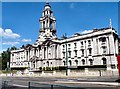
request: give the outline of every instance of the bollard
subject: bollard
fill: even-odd
[[[53,85],[51,85],[51,89],[53,89]]]
[[[30,82],[28,82],[28,89],[30,89]]]

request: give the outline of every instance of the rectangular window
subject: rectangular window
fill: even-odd
[[[104,55],[107,51],[107,47],[104,46],[103,49],[103,53]]]
[[[65,58],[65,52],[63,52],[63,58]]]
[[[91,42],[92,41],[88,40],[88,44],[91,44]]]
[[[70,44],[68,44],[68,47],[70,47]]]
[[[111,67],[113,69],[115,69],[115,64],[112,64]]]
[[[77,50],[75,50],[75,57],[77,57]]]
[[[71,51],[68,51],[68,56],[70,59],[71,55]]]
[[[92,53],[92,49],[90,47],[89,49],[89,55],[93,54]]]
[[[82,49],[81,52],[82,52],[82,56],[84,56],[84,49]]]
[[[74,44],[75,48],[77,45],[75,42]]]
[[[83,45],[83,41],[82,40],[81,45]]]

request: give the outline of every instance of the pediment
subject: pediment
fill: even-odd
[[[38,57],[36,56],[34,56],[30,58],[30,61],[34,61],[38,60]]]
[[[47,40],[43,42],[42,45],[48,46],[53,44],[57,44],[53,41],[51,40]]]

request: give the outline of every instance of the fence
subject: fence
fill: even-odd
[[[28,87],[22,88],[24,87],[19,88],[21,87],[17,87],[10,85],[9,86],[10,81],[3,81],[2,84],[2,89],[86,89],[81,87],[68,86],[55,84],[47,84],[36,82],[28,82]],[[10,88],[10,86],[11,86],[11,87]]]
[[[10,81],[5,80],[7,81],[3,81],[2,84],[2,89],[6,89],[8,86],[8,82]]]
[[[35,82],[29,82],[28,85],[28,89],[86,89],[81,87],[68,86],[55,84],[46,84]]]

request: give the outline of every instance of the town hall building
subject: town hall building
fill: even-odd
[[[112,24],[110,24],[110,27],[106,28],[97,29],[93,29],[93,31],[85,34],[75,33],[74,36],[69,37],[63,36],[60,40],[57,36],[56,31],[57,31],[56,24],[56,19],[54,16],[53,12],[49,3],[46,3],[46,4],[42,13],[42,17],[39,19],[40,25],[39,35],[38,38],[34,44],[29,44],[19,49],[11,51],[10,66],[11,69],[15,69],[23,71],[26,73],[25,71],[35,73],[43,73],[43,71],[56,71],[61,70],[59,71],[69,70],[68,75],[72,75],[72,71],[73,72],[79,75],[79,72],[90,72],[95,71],[90,75],[96,74],[100,74],[100,76],[104,75],[108,75],[117,74],[118,70],[117,59],[116,55],[118,54],[118,37],[117,33],[113,27],[112,29]]]

